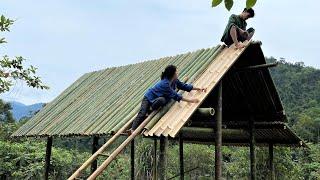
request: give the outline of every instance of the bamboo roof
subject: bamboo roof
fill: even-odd
[[[183,127],[189,126],[194,127],[198,126],[199,121],[205,124],[213,121],[206,119],[198,119],[192,115],[198,107],[215,107],[216,91],[215,86],[221,79],[223,83],[223,123],[238,121],[247,122],[251,117],[256,122],[286,122],[286,116],[268,68],[257,71],[237,71],[249,66],[265,64],[266,62],[260,46],[260,42],[247,42],[247,47],[242,49],[228,48],[222,45],[218,45],[214,47],[149,61],[118,67],[114,67],[85,74],[76,81],[51,102],[47,104],[44,108],[15,132],[11,135],[14,137],[47,136],[80,136],[103,135],[111,134],[119,129],[127,122],[134,117],[140,107],[141,100],[146,90],[159,80],[160,75],[166,65],[173,64],[178,67],[180,79],[187,79],[187,83],[191,83],[197,86],[207,87],[208,91],[204,93],[195,92],[183,93],[187,97],[195,97],[201,100],[199,104],[193,104],[182,102],[171,102],[153,117],[143,132],[144,136],[152,137],[167,136],[175,138]],[[287,144],[298,144],[301,140],[287,127],[285,134],[289,134],[288,138],[294,141]],[[261,139],[268,139],[266,133]]]
[[[142,97],[147,89],[159,80],[161,73],[166,65],[172,64],[177,65],[181,79],[188,77],[190,83],[194,81],[197,76],[202,73],[221,51],[224,47],[219,45],[214,47],[163,58],[119,67],[114,67],[85,74],[76,81],[51,102],[47,104],[44,108],[21,127],[12,135],[13,137],[20,136],[56,136],[85,135],[108,134],[117,130],[135,115],[139,110]]]

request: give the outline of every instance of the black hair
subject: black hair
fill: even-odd
[[[172,65],[168,65],[165,69],[163,73],[162,71],[161,78],[162,79],[166,79],[164,78],[171,79],[172,79],[175,74],[177,69],[176,66]]]
[[[254,17],[255,13],[253,9],[251,8],[246,9],[248,8],[244,8],[243,12],[245,12],[249,13],[249,18],[250,18]]]

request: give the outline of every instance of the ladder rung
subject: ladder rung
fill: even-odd
[[[109,154],[99,153],[100,156],[109,157],[111,155]]]
[[[126,132],[122,133],[120,135],[128,136],[128,133]]]

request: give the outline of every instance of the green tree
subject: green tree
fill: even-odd
[[[0,123],[14,123],[15,121],[10,110],[12,109],[10,104],[5,102],[4,101],[0,99]]]

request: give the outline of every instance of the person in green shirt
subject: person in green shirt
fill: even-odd
[[[241,42],[251,39],[253,35],[255,30],[252,28],[248,28],[250,29],[246,30],[246,26],[247,26],[246,20],[250,18],[253,18],[255,14],[253,8],[248,8],[250,9],[245,8],[241,14],[239,15],[232,14],[229,19],[228,23],[226,27],[222,37],[221,40],[223,42],[228,46],[233,45],[231,44],[235,43],[236,48],[243,48],[244,46]]]

